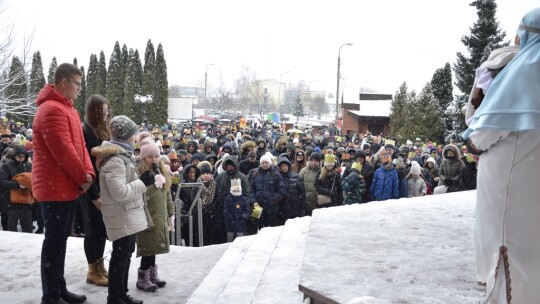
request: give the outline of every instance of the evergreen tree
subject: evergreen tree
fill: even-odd
[[[392,136],[398,138],[399,142],[403,142],[408,139],[405,134],[406,124],[408,120],[406,117],[407,112],[408,98],[408,88],[406,82],[403,82],[399,89],[395,94],[392,100],[389,119],[390,119],[391,131]]]
[[[447,64],[442,68],[437,69],[434,74],[431,81],[431,85],[434,97],[438,100],[439,106],[439,114],[443,119],[443,123],[445,127],[445,130],[452,130],[452,118],[446,112],[447,107],[452,103],[454,97],[453,96],[452,71],[449,63],[445,63]],[[442,142],[443,138],[439,138],[439,141]]]
[[[140,94],[142,86],[142,67],[138,51],[133,51],[133,49],[129,49],[129,58],[124,85],[124,115],[130,117],[133,121],[137,123],[141,123],[142,121],[141,105],[134,102],[134,97],[136,94]]]
[[[167,123],[168,113],[168,91],[167,68],[166,62],[162,45],[160,42],[157,49],[154,74],[154,101],[149,105],[151,110],[150,112],[147,112],[150,121],[156,124],[161,125]]]
[[[414,139],[419,136],[423,141],[432,140],[439,142],[442,142],[444,138],[444,129],[443,119],[440,115],[440,109],[439,102],[434,96],[431,84],[428,82],[414,103],[414,105],[412,121],[415,128],[413,134],[409,134],[409,138]]]
[[[82,71],[81,84],[81,90],[77,98],[74,102],[75,103],[75,107],[82,121],[84,121],[85,108],[87,96],[87,89],[85,71],[84,66],[80,66],[80,70]]]
[[[144,65],[143,73],[142,92],[143,95],[154,95],[155,91],[155,54],[154,47],[150,39],[149,39],[146,47],[144,59],[145,60]],[[149,117],[148,104],[146,106],[147,110],[146,112],[146,116]],[[151,120],[147,120],[151,123],[155,123]]]
[[[90,57],[89,66],[86,79],[86,94],[88,97],[97,93],[98,77],[98,62],[97,57],[95,54],[91,54]]]
[[[54,74],[57,67],[57,62],[56,57],[53,57],[49,68],[48,75],[47,79],[48,83],[54,84]]]
[[[73,61],[73,65],[78,66],[78,62],[76,56]]]
[[[123,92],[124,80],[122,74],[122,70],[121,63],[122,57],[120,46],[117,40],[114,47],[109,61],[109,65],[107,77],[107,98],[111,106],[111,110],[118,115],[123,114]]]
[[[103,51],[101,51],[99,60],[97,68],[97,73],[96,94],[99,94],[105,97],[107,97],[107,72],[106,61],[105,56]]]
[[[298,117],[303,116],[304,114],[304,106],[299,95],[297,98],[295,100],[293,107],[292,114],[297,117],[297,123],[298,121]]]
[[[465,94],[469,94],[474,83],[474,70],[479,67],[483,59],[494,49],[509,45],[506,43],[502,43],[506,35],[499,27],[499,23],[495,17],[497,6],[495,0],[476,0],[469,4],[477,9],[478,20],[474,23],[469,36],[462,36],[461,41],[469,50],[470,58],[459,52],[457,54],[457,61],[453,68],[456,75],[456,86]]]
[[[30,119],[30,115],[34,113],[30,108],[31,106],[28,99],[26,76],[23,64],[17,56],[13,56],[8,76],[8,84],[5,90],[5,96],[6,117],[11,120],[23,120],[28,123]]]
[[[30,76],[29,97],[31,100],[35,100],[40,90],[44,87],[46,82],[45,79],[43,67],[40,52],[36,51],[33,55],[31,70]]]

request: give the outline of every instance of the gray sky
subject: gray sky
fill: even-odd
[[[108,63],[115,41],[138,50],[143,58],[147,39],[151,39],[155,47],[162,42],[168,67],[169,85],[203,86],[205,67],[209,64],[216,64],[208,68],[208,83],[210,88],[218,87],[221,81],[228,88],[240,76],[243,65],[256,72],[258,79],[280,79],[287,84],[303,80],[311,82],[311,89],[335,92],[338,50],[341,45],[350,42],[354,45],[341,48],[341,68],[343,89],[365,87],[380,93],[394,94],[403,81],[407,81],[409,88],[418,91],[430,80],[435,70],[444,66],[446,62],[455,63],[456,51],[466,51],[459,38],[470,33],[469,27],[476,21],[476,10],[468,5],[472,0],[439,0],[335,1],[281,0],[268,1],[248,0],[169,1],[163,0],[146,1],[64,0],[44,1],[40,0],[4,0],[9,8],[2,15],[2,22],[16,21],[17,41],[21,42],[24,34],[33,32],[32,50],[40,50],[46,72],[52,59],[55,55],[59,62],[71,62],[76,56],[79,64],[88,67],[90,54],[104,51]],[[497,18],[509,41],[524,14],[540,5],[540,0],[498,0]]]

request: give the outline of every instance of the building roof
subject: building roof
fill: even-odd
[[[344,94],[344,102],[355,104],[359,104],[359,111],[349,110],[348,112],[356,116],[363,117],[389,117],[390,113],[392,99],[392,95],[388,94],[358,94],[347,96],[347,94]]]

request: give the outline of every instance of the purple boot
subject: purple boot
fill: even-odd
[[[156,285],[160,288],[164,287],[166,285],[166,281],[161,280],[158,276],[158,272],[157,265],[153,266],[150,266],[150,282],[151,282]]]
[[[144,271],[139,268],[138,271],[138,277],[136,285],[137,288],[146,291],[150,292],[154,292],[158,287],[150,281],[150,269]]]

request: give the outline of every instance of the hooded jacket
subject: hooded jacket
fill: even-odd
[[[123,237],[134,234],[147,229],[148,224],[145,212],[143,208],[144,204],[143,195],[146,191],[146,187],[139,177],[131,154],[119,146],[105,140],[100,147],[96,147],[92,149],[92,153],[96,158],[96,164],[99,171],[100,169],[100,188],[101,210],[108,237],[110,241],[114,241]],[[126,164],[122,158],[112,156],[116,154],[122,154],[132,159],[131,163]],[[102,164],[102,159],[110,156],[112,157]]]
[[[81,121],[71,99],[65,98],[57,92],[52,84],[47,84],[40,92],[36,101],[38,107],[33,124],[33,139],[34,153],[32,179],[34,196],[40,201],[73,201],[79,196],[81,189],[79,185],[87,182],[87,173],[95,180],[95,176],[90,157],[85,145]]]
[[[452,192],[466,190],[463,181],[463,170],[465,169],[465,165],[460,158],[460,152],[457,146],[450,144],[443,147],[443,160],[439,168],[439,181],[438,186],[445,185],[449,187],[447,192]],[[447,151],[454,151],[454,159],[447,158]]]
[[[247,178],[243,173],[239,172],[239,164],[236,158],[232,156],[227,156],[223,161],[221,165],[224,172],[219,173],[216,179],[216,199],[218,203],[217,206],[222,206],[224,201],[224,200],[230,191],[231,179],[236,178],[240,179],[241,183],[242,191],[243,196],[250,197],[250,186],[249,182]],[[236,167],[230,172],[226,172],[226,166],[230,164]]]

